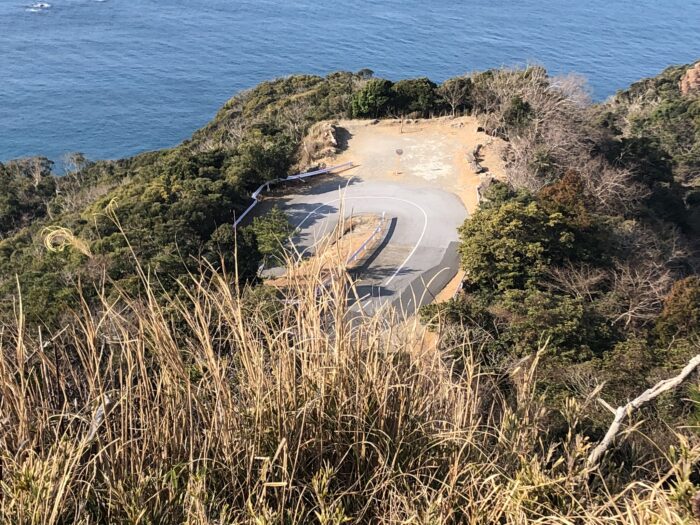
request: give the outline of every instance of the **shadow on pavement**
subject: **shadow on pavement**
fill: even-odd
[[[325,174],[307,179],[301,179],[287,182],[273,188],[273,191],[265,193],[264,198],[268,200],[272,198],[284,202],[291,200],[294,196],[305,195],[316,195],[326,193],[363,182],[363,179],[357,176],[345,177],[335,174]],[[343,173],[353,170],[360,166],[356,165],[343,171]]]
[[[357,293],[357,298],[360,300],[365,300],[370,298],[389,297],[394,295],[396,292],[380,285],[369,283],[371,284],[356,285],[355,289]]]

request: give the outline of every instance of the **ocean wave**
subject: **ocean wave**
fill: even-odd
[[[31,12],[41,12],[49,9],[53,6],[49,3],[45,2],[37,2],[26,8],[26,11]]]

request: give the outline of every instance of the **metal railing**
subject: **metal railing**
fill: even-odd
[[[270,186],[284,182],[303,179],[309,177],[327,173],[343,168],[348,168],[353,166],[353,162],[348,162],[343,164],[306,173],[297,174],[283,179],[277,179],[265,182],[256,189],[251,195],[253,201],[249,207],[234,221],[234,227],[235,229],[238,225],[257,204],[259,201],[259,196],[263,189],[270,190]]]
[[[385,217],[385,212],[382,212],[382,216],[379,224],[366,240],[362,244],[346,261],[346,265],[354,261],[360,256],[382,231],[384,228],[386,220]]]

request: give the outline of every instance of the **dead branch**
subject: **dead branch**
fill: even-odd
[[[611,166],[600,157],[581,163],[580,168],[582,179],[586,187],[586,192],[593,198],[597,208],[607,212],[613,212],[621,210],[632,210],[638,207],[639,203],[649,195],[649,191],[641,185],[634,182],[631,171]]]
[[[683,382],[700,364],[700,353],[688,362],[688,363],[677,376],[661,381],[625,405],[617,408],[615,411],[615,416],[613,421],[602,441],[595,447],[588,457],[587,464],[589,468],[595,468],[603,455],[613,443],[625,419],[635,410],[654,399],[663,393],[675,388]]]
[[[613,323],[624,322],[624,327],[633,324],[643,324],[652,320],[657,316],[663,305],[663,301],[673,281],[672,275],[669,269],[664,266],[653,261],[632,263],[619,263],[620,268],[613,272],[613,293],[611,298],[614,305],[612,314],[616,315]]]
[[[608,277],[608,275],[606,271],[585,264],[577,266],[569,262],[564,267],[553,267],[547,273],[549,278],[547,284],[551,289],[571,295],[579,299],[592,302],[596,296],[600,294],[602,286]]]

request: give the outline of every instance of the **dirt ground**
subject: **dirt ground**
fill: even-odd
[[[448,117],[426,120],[401,121],[397,120],[383,120],[376,123],[365,120],[344,120],[337,123],[341,130],[340,143],[346,142],[346,148],[339,154],[324,160],[327,165],[339,164],[351,161],[358,166],[357,170],[351,170],[348,175],[358,174],[363,178],[377,178],[434,185],[458,195],[471,214],[478,204],[477,189],[483,177],[488,176],[504,179],[505,175],[502,153],[504,142],[477,131],[478,125],[476,118],[467,116],[452,119]],[[480,154],[481,164],[487,171],[481,176],[476,174],[467,162],[467,155],[479,144],[483,145]]]

